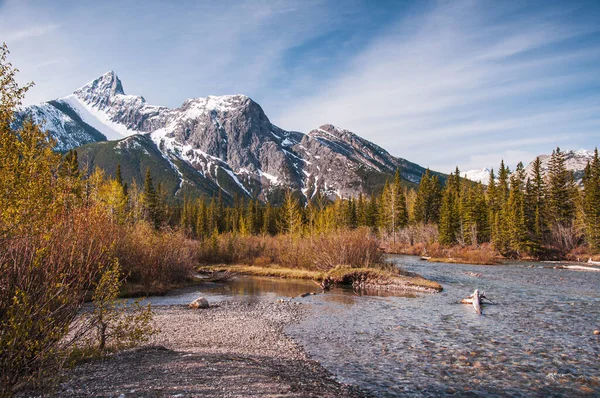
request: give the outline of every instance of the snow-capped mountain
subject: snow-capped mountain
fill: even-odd
[[[565,159],[566,168],[574,173],[575,179],[578,184],[581,183],[586,165],[591,162],[594,156],[594,150],[589,150],[582,149],[578,150],[573,150],[563,151]],[[541,162],[542,173],[545,175],[548,170],[551,154],[543,154],[538,156]],[[534,158],[527,166],[525,169],[527,177],[533,177],[533,168]]]
[[[362,192],[368,192],[381,185],[400,167],[404,179],[416,183],[425,171],[422,167],[391,155],[383,149],[349,131],[330,125],[324,125],[306,134],[284,130],[272,124],[260,106],[246,95],[211,96],[186,100],[178,109],[147,104],[142,96],[125,95],[122,83],[114,72],[110,71],[80,88],[67,97],[25,109],[16,117],[19,122],[28,114],[52,134],[60,142],[57,149],[63,151],[86,144],[97,142],[80,148],[80,159],[85,159],[89,166],[98,166],[112,173],[117,162],[122,164],[124,178],[136,178],[139,184],[143,166],[151,167],[153,174],[166,173],[176,180],[171,189],[180,194],[192,185],[204,192],[213,193],[221,190],[230,195],[238,194],[266,199],[274,190],[291,188],[302,191],[307,198],[318,190],[333,198],[355,196]],[[121,140],[117,142],[98,142],[106,140]]]
[[[463,173],[463,177],[472,181],[484,184],[485,185],[489,182],[490,170],[491,169],[485,168],[482,169],[472,170]]]

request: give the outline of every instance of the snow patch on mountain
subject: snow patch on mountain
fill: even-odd
[[[69,105],[80,116],[83,121],[99,131],[109,140],[118,140],[132,135],[138,133],[138,131],[128,129],[127,127],[122,124],[114,122],[111,120],[109,115],[105,112],[88,104],[75,95],[72,94],[61,99],[61,100]]]
[[[491,170],[487,168],[482,168],[484,169],[470,170],[468,171],[463,173],[463,177],[472,181],[484,184],[488,184]]]
[[[568,150],[563,152],[565,159],[565,164],[566,168],[574,173],[575,181],[580,184],[582,180],[585,168],[589,162],[591,162],[594,156],[594,151],[583,149],[577,150]],[[545,176],[548,170],[551,157],[551,154],[543,154],[538,156],[541,162],[542,174]],[[525,170],[527,177],[532,178],[534,174],[533,171],[534,158],[527,166]]]

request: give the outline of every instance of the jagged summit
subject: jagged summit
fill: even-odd
[[[102,107],[107,105],[111,98],[117,95],[125,95],[121,81],[115,73],[115,72],[111,70],[87,84],[74,91],[74,94],[81,99],[85,101],[92,106],[98,107]]]

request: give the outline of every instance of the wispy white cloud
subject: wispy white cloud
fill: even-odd
[[[5,33],[4,39],[8,44],[17,43],[22,40],[27,39],[34,38],[47,35],[59,29],[62,26],[59,24],[49,24],[41,26],[32,26],[25,29],[19,30],[12,32]]]
[[[600,133],[600,93],[596,90],[582,97],[586,87],[600,84],[597,69],[600,65],[600,55],[595,44],[585,46],[585,36],[598,32],[598,26],[574,25],[555,10],[535,12],[515,9],[506,10],[521,17],[516,19],[492,13],[496,9],[483,2],[464,1],[460,2],[440,2],[423,14],[402,20],[353,59],[352,67],[311,95],[293,103],[275,118],[279,124],[305,131],[324,123],[337,124],[373,140],[394,154],[445,171],[450,171],[457,163],[462,169],[496,165],[503,157],[512,162],[517,154],[526,155],[547,150],[556,142],[537,138],[547,136],[560,137],[574,145],[593,145],[589,142]],[[504,144],[508,141],[521,142],[521,151]],[[470,146],[472,157],[460,148]],[[530,141],[522,141],[522,137],[532,137]],[[489,156],[475,154],[488,151]]]

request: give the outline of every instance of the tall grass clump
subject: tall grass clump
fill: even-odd
[[[297,234],[290,234],[271,236],[247,236],[231,234],[216,235],[204,241],[200,249],[200,261],[204,264],[242,264],[262,266],[275,264],[281,267],[320,271],[326,271],[341,265],[354,268],[388,268],[387,264],[377,236],[368,228],[358,228],[353,230],[347,229],[342,229],[320,234],[304,236]]]

